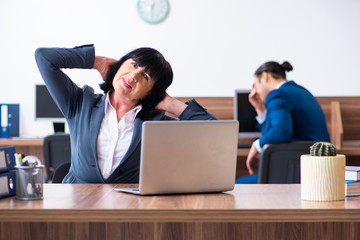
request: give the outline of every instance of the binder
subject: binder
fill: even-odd
[[[1,127],[0,136],[1,138],[18,137],[19,135],[19,104],[0,104],[0,123]]]
[[[16,193],[16,172],[14,169],[13,171],[3,172],[5,173],[0,173],[0,198],[2,198],[15,195]]]
[[[15,157],[15,148],[14,146],[11,146],[7,147],[0,147],[0,173],[3,172],[10,170],[15,169],[16,162]]]

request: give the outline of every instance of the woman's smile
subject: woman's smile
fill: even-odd
[[[129,80],[123,77],[121,79],[123,84],[126,88],[130,88],[131,90],[132,86],[131,83],[128,81]]]

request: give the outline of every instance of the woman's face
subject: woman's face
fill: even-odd
[[[140,67],[133,59],[128,59],[121,65],[114,78],[113,81],[114,92],[128,98],[132,101],[136,101],[137,102],[145,98],[149,94],[155,83],[153,79],[144,71],[144,67]]]

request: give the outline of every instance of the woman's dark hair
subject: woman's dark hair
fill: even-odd
[[[273,78],[278,79],[282,78],[286,80],[286,72],[292,71],[293,69],[292,65],[289,62],[285,61],[280,65],[278,62],[273,61],[269,61],[261,65],[256,71],[254,75],[260,79],[262,73],[265,72],[270,73]]]
[[[156,50],[152,48],[139,48],[130,52],[125,55],[115,64],[105,82],[100,84],[100,88],[106,93],[114,89],[112,84],[115,76],[120,67],[125,61],[129,59],[133,59],[140,67],[144,67],[145,72],[154,80],[154,85],[152,89],[146,98],[140,100],[139,104],[142,104],[144,112],[148,112],[153,110],[156,106],[165,96],[166,90],[172,82],[173,78],[173,72],[170,64],[167,62],[162,54]]]

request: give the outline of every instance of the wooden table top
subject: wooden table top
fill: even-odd
[[[237,185],[233,191],[222,193],[193,194],[151,196],[140,196],[114,191],[113,187],[125,187],[123,185],[97,184],[44,184],[44,200],[24,201],[18,200],[14,197],[0,199],[0,221],[82,221],[156,221],[219,221],[224,222],[231,221],[264,222],[272,221],[281,222],[294,222],[341,221],[345,222],[352,221],[360,222],[360,197],[347,198],[343,201],[324,202],[306,201],[300,199],[300,184],[271,184]],[[127,188],[133,185],[125,185]]]
[[[26,147],[35,146],[42,147],[44,142],[43,138],[19,138],[15,137],[17,138],[0,138],[0,146],[10,146],[12,145],[16,147],[24,146]]]

